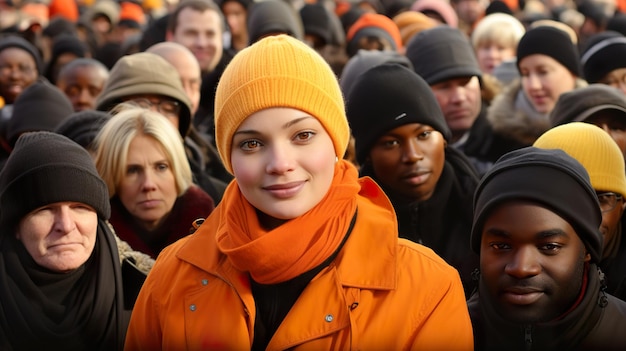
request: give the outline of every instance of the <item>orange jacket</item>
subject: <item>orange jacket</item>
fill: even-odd
[[[472,328],[461,283],[457,272],[428,248],[397,237],[396,220],[390,203],[373,181],[365,180],[369,197],[359,196],[357,219],[353,231],[336,259],[309,283],[285,318],[268,345],[267,350],[473,350]],[[223,206],[218,206],[196,233],[185,238],[165,249],[159,256],[142,289],[135,305],[126,339],[125,350],[249,350],[252,344],[256,309],[247,274],[236,269],[216,247],[215,230]]]

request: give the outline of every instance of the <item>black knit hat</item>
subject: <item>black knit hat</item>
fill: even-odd
[[[322,4],[316,3],[314,4],[306,4],[301,8],[299,13],[304,27],[304,34],[315,35],[322,39],[326,45],[331,39],[331,33],[330,16],[325,7]]]
[[[14,103],[12,116],[7,123],[6,132],[7,140],[12,147],[22,133],[34,131],[54,131],[61,122],[67,118],[74,112],[72,104],[65,94],[55,86],[51,84],[44,78],[39,78],[36,82],[27,87],[17,98]]]
[[[31,132],[23,135],[19,138],[14,149],[0,173],[0,228],[6,229],[14,226],[28,213],[42,206],[58,202],[72,201],[86,204],[94,208],[101,219],[108,219],[110,215],[110,209],[108,191],[106,185],[99,175],[92,159],[85,149],[69,139],[59,134],[48,132]]]
[[[87,149],[91,147],[93,141],[104,125],[111,117],[109,113],[101,111],[91,110],[86,110],[73,113],[56,128],[56,132],[67,137]]]
[[[383,51],[375,50],[365,50],[361,49],[353,56],[349,59],[342,70],[340,78],[340,86],[344,96],[348,96],[351,89],[359,75],[372,67],[385,63],[396,63],[413,70],[413,67],[410,61],[403,55],[395,51],[387,50]]]
[[[252,44],[269,34],[276,34],[281,33],[289,35],[303,41],[304,34],[302,21],[299,15],[292,6],[282,0],[266,0],[253,3],[248,10],[247,27],[249,35],[249,43]]]
[[[626,57],[626,37],[617,32],[609,31],[605,31],[590,37],[586,48],[581,56],[581,61],[583,68],[584,77],[589,84],[597,83],[612,71],[619,68],[626,68],[626,63],[623,58]]]
[[[17,36],[9,36],[4,38],[0,39],[0,52],[8,48],[12,48],[12,47],[21,49],[27,52],[33,57],[38,74],[41,75],[43,72],[43,61],[40,53],[36,47],[24,38]]]
[[[419,76],[409,69],[398,64],[383,64],[367,70],[357,78],[346,100],[347,117],[355,139],[356,155],[357,161],[363,165],[372,147],[378,138],[390,130],[409,123],[416,123],[428,125],[441,132],[446,140],[450,140],[450,132],[442,112],[432,91],[426,82]]]
[[[438,26],[433,28],[422,31],[413,37],[407,45],[406,51],[406,55],[414,66],[414,70],[418,74],[430,85],[436,84],[450,79],[476,76],[482,80],[482,75],[473,49],[466,35],[458,29],[447,26]]]
[[[492,211],[499,205],[507,201],[524,200],[538,203],[546,207],[570,223],[585,245],[593,262],[599,262],[602,256],[603,238],[599,228],[602,218],[595,190],[591,186],[588,173],[580,163],[560,149],[541,149],[533,147],[526,147],[508,153],[501,157],[483,177],[476,190],[474,200],[474,217],[471,238],[471,247],[474,252],[479,253],[484,222]]]
[[[577,77],[581,76],[581,71],[579,58],[579,54],[577,48],[570,38],[569,35],[562,30],[551,26],[538,26],[527,31],[518,43],[517,52],[517,65],[519,71],[519,65],[523,58],[535,54],[542,54],[551,57],[566,68]]]
[[[552,126],[555,126],[571,122],[583,121],[598,112],[608,110],[617,111],[626,120],[626,97],[621,90],[604,84],[591,84],[591,85],[572,90],[560,95],[554,107],[549,116]]]

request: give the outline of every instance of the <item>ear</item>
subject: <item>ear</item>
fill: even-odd
[[[586,263],[590,262],[591,258],[590,253],[587,252],[586,247],[585,249],[584,262]]]

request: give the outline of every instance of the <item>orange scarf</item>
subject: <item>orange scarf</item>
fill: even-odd
[[[231,182],[225,192],[220,206],[224,206],[216,236],[219,249],[230,259],[236,268],[250,273],[254,281],[263,284],[273,284],[289,280],[318,266],[336,250],[346,234],[356,209],[356,198],[360,189],[357,171],[353,165],[343,159],[336,164],[333,180],[325,197],[313,208],[299,217],[292,219],[269,231],[261,227],[255,209],[245,198],[240,191],[236,181]]]

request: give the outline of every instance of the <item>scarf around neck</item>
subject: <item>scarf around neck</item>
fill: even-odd
[[[236,268],[249,273],[254,281],[263,284],[275,284],[289,280],[319,265],[335,251],[346,234],[356,209],[357,195],[360,189],[356,168],[346,160],[339,160],[335,167],[335,173],[328,192],[318,204],[306,213],[296,218],[292,219],[273,229],[267,230],[261,227],[256,210],[246,199],[240,191],[236,181],[231,182],[225,192],[220,206],[225,206],[221,212],[222,216],[216,235],[218,247],[231,261]]]

